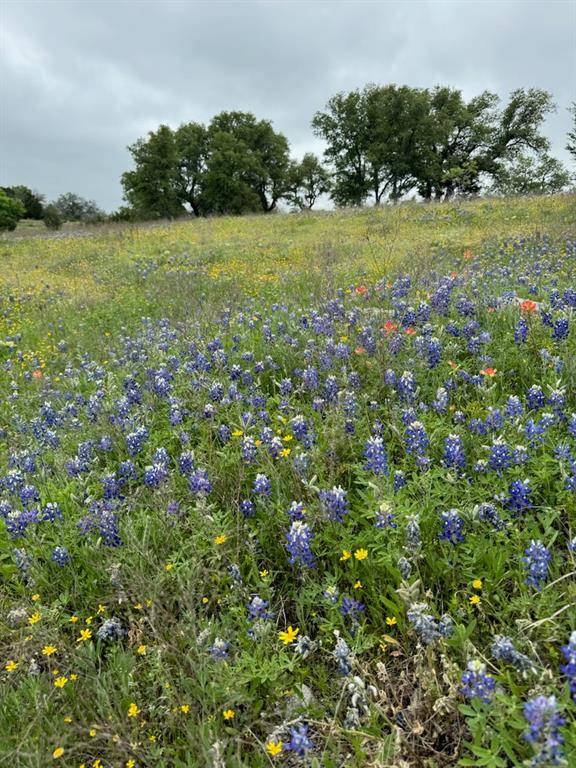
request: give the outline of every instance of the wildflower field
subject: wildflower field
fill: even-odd
[[[151,226],[92,229],[74,236],[4,237],[0,247],[0,764],[17,767],[145,768],[298,766],[400,768],[576,765],[576,197],[560,197],[399,206],[359,211],[198,220]]]

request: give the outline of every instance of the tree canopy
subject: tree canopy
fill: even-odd
[[[0,188],[0,231],[11,231],[15,229],[19,220],[25,216],[25,207],[23,203],[14,197],[8,196],[4,190]]]
[[[370,198],[376,204],[386,199],[394,201],[414,189],[425,199],[446,199],[456,194],[477,194],[487,179],[494,178],[504,163],[526,150],[542,153],[548,149],[550,143],[540,132],[544,117],[555,108],[548,93],[540,89],[516,90],[502,109],[498,95],[486,91],[466,102],[460,90],[448,87],[422,89],[392,85],[383,86],[367,85],[364,89],[335,95],[328,101],[325,111],[316,113],[312,122],[315,133],[327,142],[325,157],[334,170],[333,200],[340,205],[362,205]]]

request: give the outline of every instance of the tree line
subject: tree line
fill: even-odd
[[[370,84],[361,89],[336,94],[312,117],[312,131],[326,143],[323,160],[309,152],[299,161],[291,159],[288,138],[274,129],[270,120],[260,120],[250,112],[226,111],[214,116],[208,125],[192,121],[174,129],[164,124],[128,147],[135,167],[122,175],[125,205],[108,217],[113,220],[147,220],[179,217],[188,214],[199,216],[275,211],[281,201],[296,209],[312,209],[319,197],[327,194],[337,207],[394,202],[415,193],[425,200],[441,200],[487,192],[499,195],[556,193],[566,188],[572,178],[562,164],[549,154],[550,142],[541,130],[546,116],[556,109],[549,92],[536,88],[515,90],[503,105],[496,94],[486,91],[468,101],[458,89],[442,86],[429,89],[404,86]],[[58,228],[62,221],[96,222],[107,218],[96,204],[69,193],[46,205],[43,196],[23,186],[0,188],[0,228],[13,228],[20,217],[43,219],[50,228]],[[576,161],[576,102],[570,109],[574,122],[565,146]]]
[[[51,203],[45,203],[45,196],[23,185],[9,187],[0,187],[0,230],[14,230],[19,220],[23,218],[30,220],[43,221],[47,228],[55,230],[59,229],[64,222],[80,222],[90,224],[103,222],[108,218],[105,212],[101,210],[93,200],[87,200],[73,193],[64,193]]]
[[[273,129],[271,122],[245,112],[221,112],[207,126],[192,121],[174,130],[164,124],[129,147],[135,167],[121,178],[128,207],[124,214],[138,218],[173,218],[187,211],[195,215],[230,214],[274,210],[281,200],[298,209],[311,208],[322,194],[328,194],[337,207],[394,202],[415,192],[425,200],[441,200],[488,191],[498,194],[558,193],[570,183],[570,173],[549,153],[550,142],[542,133],[543,121],[556,108],[549,93],[540,89],[517,89],[503,105],[497,95],[487,91],[467,101],[459,90],[445,86],[427,89],[393,85],[368,85],[361,89],[337,94],[312,118],[312,130],[325,141],[324,163],[313,154],[306,154],[300,163],[290,158],[287,137]],[[575,156],[576,128],[569,134],[567,147]],[[571,108],[576,121],[576,104]]]

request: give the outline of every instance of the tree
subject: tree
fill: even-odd
[[[180,126],[174,135],[175,147],[178,166],[178,174],[177,191],[179,198],[184,204],[188,204],[195,215],[199,216],[201,212],[200,203],[202,188],[202,180],[206,170],[206,163],[208,148],[208,134],[204,125],[192,122]]]
[[[13,231],[16,227],[19,220],[25,216],[25,207],[18,199],[10,197],[5,193],[3,189],[0,189],[0,231]]]
[[[235,177],[229,181],[238,191],[244,187],[242,195],[248,200],[252,200],[254,194],[259,202],[258,208],[265,212],[274,211],[279,200],[287,194],[289,183],[288,173],[290,165],[288,140],[282,134],[274,131],[270,122],[265,120],[257,120],[252,113],[236,112],[223,112],[213,118],[208,128],[208,151],[207,166],[208,188],[214,191],[214,173],[221,174],[223,169],[222,162],[224,145],[228,146],[226,152],[230,157],[235,156],[231,170]],[[205,196],[205,204],[210,208],[210,198]],[[220,195],[219,208],[223,200]],[[226,141],[223,135],[229,137]]]
[[[50,204],[45,206],[43,219],[46,227],[51,230],[59,230],[62,224],[62,218],[60,214],[59,209],[54,204]]]
[[[122,179],[125,200],[132,206],[139,217],[147,219],[174,218],[185,212],[182,200],[182,181],[180,177],[180,166],[174,133],[169,126],[162,124],[157,130],[148,133],[148,139],[139,139],[132,145],[128,147],[135,164],[135,169],[124,173]]]
[[[329,192],[332,187],[330,174],[314,153],[306,153],[300,163],[293,162],[289,171],[289,190],[287,197],[290,203],[301,210],[312,209],[318,197]]]
[[[570,175],[559,160],[547,154],[541,155],[531,155],[523,154],[516,157],[514,161],[500,169],[495,179],[492,191],[505,196],[518,195],[536,195],[553,194],[561,192],[570,183]]]
[[[42,219],[43,215],[43,204],[44,196],[32,191],[31,189],[23,185],[11,187],[6,187],[2,190],[10,197],[18,200],[25,206],[25,211],[24,218],[38,220]]]
[[[566,148],[572,156],[576,163],[576,102],[573,102],[569,109],[572,115],[573,121],[573,126],[571,130],[568,134],[568,140]]]
[[[94,201],[85,199],[73,193],[67,193],[60,196],[52,204],[58,211],[60,216],[63,221],[91,223],[102,221],[106,216]]]
[[[330,98],[324,112],[318,112],[313,116],[312,125],[315,134],[323,138],[328,143],[324,154],[327,161],[331,163],[334,169],[334,182],[332,198],[337,205],[363,205],[369,193],[370,184],[367,174],[367,155],[370,144],[365,92],[355,90],[347,94],[341,92]]]
[[[376,204],[385,199],[396,201],[415,187],[424,199],[447,199],[456,194],[465,195],[478,193],[487,179],[494,178],[502,166],[526,150],[542,153],[548,149],[549,141],[539,132],[546,113],[554,109],[549,93],[538,89],[513,91],[507,105],[500,110],[498,96],[486,91],[467,102],[459,90],[447,87],[426,90],[394,85],[382,86],[370,85],[347,94],[340,93],[330,99],[324,112],[315,113],[312,123],[315,132],[327,142],[325,156],[334,168],[334,201],[340,205],[361,205],[371,196]]]

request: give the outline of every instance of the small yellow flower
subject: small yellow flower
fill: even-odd
[[[143,644],[140,644],[137,649],[137,653],[141,655],[145,655],[147,650],[147,645]]]
[[[223,711],[223,717],[227,722],[235,717],[235,711],[232,709],[228,709]]]
[[[131,703],[128,709],[127,713],[128,717],[136,717],[139,713],[140,711],[136,703]]]
[[[47,645],[42,648],[42,654],[45,656],[49,656],[55,654],[57,651],[57,647],[56,647],[52,645]]]
[[[69,618],[70,622],[75,624],[76,623],[79,621],[79,617],[75,615],[74,615]]]
[[[352,553],[351,552],[347,550],[343,550],[340,559],[341,563],[346,561],[352,557]]]
[[[261,578],[266,578],[269,574],[268,570],[266,569],[262,569],[259,574]]]
[[[71,674],[70,675],[70,680],[73,681],[77,680],[78,676],[77,674],[73,673]]]
[[[361,589],[362,587],[363,586],[361,581],[359,580],[358,580],[354,583],[353,588],[356,589]]]
[[[185,714],[188,714],[190,710],[190,706],[187,704],[182,704],[180,707],[180,711]]]
[[[40,595],[37,593],[31,596],[32,601],[36,601],[40,600]]]
[[[238,429],[237,429],[232,432],[232,436],[235,437],[240,437],[243,435],[243,431]]]
[[[89,736],[93,738],[96,737],[97,732],[96,729],[92,728],[89,732]]]
[[[472,583],[473,588],[479,590],[481,590],[483,587],[483,583],[481,579],[475,579]]]
[[[64,688],[68,681],[68,678],[63,676],[58,676],[54,681],[54,686],[61,689]]]
[[[205,604],[207,604],[209,602],[209,598],[205,596],[202,599],[202,603]]]
[[[279,755],[282,751],[283,747],[283,743],[281,740],[277,742],[270,741],[266,743],[266,752],[271,756],[275,756]]]
[[[53,752],[53,758],[56,759],[60,758],[64,753],[64,749],[61,747],[57,747]]]
[[[85,622],[88,626],[89,625],[91,624],[93,620],[93,616],[90,616],[86,618]]]
[[[227,540],[228,539],[227,535],[223,534],[222,534],[220,535],[219,535],[214,538],[214,542],[216,545],[220,545],[224,544]]]
[[[354,552],[354,556],[356,560],[361,561],[365,560],[368,556],[368,550],[364,548],[359,548]]]
[[[19,663],[14,661],[15,660],[8,660],[5,666],[6,671],[11,672],[15,670],[18,667]]]
[[[63,719],[65,723],[69,724],[72,723],[72,717],[70,716],[65,716]]]
[[[41,614],[38,612],[33,613],[28,619],[28,623],[29,625],[33,625],[40,621],[41,619]]]
[[[291,453],[291,449],[289,448],[283,448],[280,453],[281,457],[285,458],[289,456]]]
[[[170,572],[173,568],[174,567],[172,563],[167,563],[166,565],[165,563],[164,569],[166,572]]]
[[[469,602],[473,605],[478,605],[481,601],[481,600],[480,596],[476,595],[474,595],[469,598]]]
[[[141,611],[143,608],[142,604],[140,603],[136,603],[134,606],[135,609]]]
[[[397,624],[397,620],[396,617],[386,617],[386,624],[389,626],[393,626]]]
[[[89,629],[83,629],[80,631],[80,635],[77,639],[76,642],[83,642],[89,640],[92,636],[92,631]]]
[[[291,434],[287,434],[282,438],[284,442],[291,442],[293,439],[293,435]]]
[[[135,768],[136,763],[135,762],[133,759],[131,759],[127,761],[125,765],[125,768]]]
[[[98,606],[97,613],[100,614],[104,613],[106,611],[106,607],[104,605],[100,604]]]
[[[152,734],[148,736],[148,740],[151,742],[155,742],[156,740],[156,736],[153,734]]]
[[[283,643],[284,645],[288,645],[293,643],[299,633],[299,628],[294,628],[290,625],[286,631],[279,632],[279,638]]]

